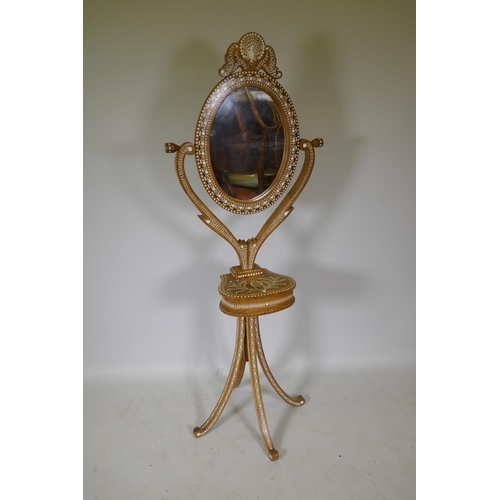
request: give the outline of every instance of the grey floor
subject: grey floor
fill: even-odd
[[[280,383],[291,395],[301,393],[306,399],[306,405],[299,408],[290,407],[276,395],[264,378],[262,382],[267,415],[275,446],[280,453],[280,459],[273,463],[267,458],[259,432],[247,373],[240,387],[235,390],[222,417],[210,433],[200,439],[193,438],[192,428],[202,423],[211,411],[221,391],[225,378],[222,372],[198,378],[157,377],[114,380],[86,380],[84,387],[84,500],[209,499],[362,499],[409,500],[415,498],[415,369],[349,369],[330,373],[274,373]]]

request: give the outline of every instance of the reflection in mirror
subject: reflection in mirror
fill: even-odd
[[[280,168],[283,156],[284,142],[283,120],[278,105],[263,89],[246,86],[235,90],[223,101],[215,117],[210,134],[210,155],[213,171],[220,186],[229,196],[241,200],[250,200],[264,192],[273,182]]]

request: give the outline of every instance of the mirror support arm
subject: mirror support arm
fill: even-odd
[[[175,161],[177,174],[181,185],[186,194],[191,201],[202,214],[197,216],[211,229],[218,234],[234,248],[238,256],[241,268],[245,267],[246,255],[246,243],[236,239],[229,229],[222,223],[194,192],[187,178],[185,171],[184,162],[186,155],[194,155],[195,151],[195,146],[191,142],[186,142],[179,146],[173,143],[165,143],[165,153],[171,153],[176,152],[176,157]]]
[[[257,254],[264,242],[272,233],[288,216],[293,210],[293,205],[303,190],[309,179],[315,163],[315,156],[314,147],[323,147],[323,139],[318,138],[311,141],[300,139],[300,149],[305,152],[304,162],[299,176],[288,193],[260,230],[257,236],[246,241],[236,239],[229,229],[222,223],[194,192],[185,174],[184,162],[186,155],[194,155],[196,149],[192,143],[186,142],[179,146],[173,143],[165,143],[165,153],[176,153],[176,170],[181,185],[188,197],[201,213],[198,217],[211,229],[218,234],[234,248],[239,258],[241,269],[246,270],[253,268]]]
[[[300,149],[305,151],[305,159],[299,176],[290,190],[280,204],[272,214],[259,232],[256,238],[249,240],[248,270],[253,268],[257,254],[264,242],[270,235],[288,216],[293,210],[293,205],[303,190],[309,179],[313,169],[315,161],[315,155],[314,148],[323,146],[323,139],[317,138],[311,141],[304,139],[300,139]]]

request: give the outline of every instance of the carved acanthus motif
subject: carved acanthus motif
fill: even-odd
[[[275,79],[281,78],[282,74],[277,67],[277,60],[273,49],[266,44],[262,36],[254,32],[250,32],[242,36],[240,40],[236,43],[231,44],[225,56],[225,63],[219,71],[220,76],[225,77],[235,72],[240,66],[242,70],[255,71],[262,70],[266,72]]]

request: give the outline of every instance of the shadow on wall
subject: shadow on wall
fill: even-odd
[[[190,264],[162,279],[158,288],[161,300],[170,303],[188,303],[194,305],[194,327],[197,337],[190,342],[191,347],[187,352],[186,366],[210,364],[215,370],[220,349],[225,343],[220,338],[220,325],[212,324],[214,313],[214,301],[206,299],[217,297],[216,292],[219,280],[216,270],[217,264],[214,256],[220,243],[212,231],[203,232],[203,225],[197,217],[198,213],[185,194],[178,181],[174,166],[175,154],[166,155],[162,148],[165,142],[180,143],[194,140],[195,125],[205,98],[220,79],[217,70],[221,66],[220,55],[212,49],[210,44],[202,40],[193,40],[170,55],[164,90],[157,97],[151,110],[149,137],[155,139],[148,149],[148,171],[163,192],[162,196],[165,200],[164,209],[171,214],[165,229],[176,237],[192,255]],[[186,157],[186,174],[195,188],[197,173],[193,157]],[[231,346],[227,346],[229,358],[231,355]],[[167,332],[168,336],[181,332]],[[179,207],[185,208],[185,213],[179,211]]]
[[[216,84],[219,78],[217,72],[220,57],[211,49],[209,44],[198,39],[168,55],[164,73],[159,78],[159,84],[163,89],[152,101],[145,117],[144,135],[135,142],[111,144],[101,153],[108,163],[108,175],[112,176],[113,185],[142,213],[170,238],[162,252],[166,261],[174,259],[180,243],[186,248],[186,252],[193,256],[190,265],[166,276],[159,268],[157,284],[154,289],[145,291],[155,301],[171,304],[182,303],[196,304],[196,332],[210,331],[217,332],[216,325],[209,324],[213,311],[207,298],[215,295],[211,284],[218,286],[219,278],[213,271],[215,265],[212,249],[220,244],[210,231],[198,231],[196,225],[204,225],[196,218],[197,212],[180,187],[175,171],[174,162],[175,155],[165,155],[163,144],[169,141],[180,143],[193,140],[196,120],[208,90]],[[189,365],[198,362],[206,363],[212,360],[211,354],[216,352],[210,347],[214,344],[212,335],[201,335],[196,339],[197,349],[189,349]],[[196,171],[193,158],[187,158],[186,169],[191,178]],[[163,336],[183,335],[166,324]],[[190,221],[178,214],[184,215],[183,211],[189,213]],[[185,318],[191,322],[194,318]],[[152,264],[145,262],[146,267]]]
[[[321,345],[314,345],[314,341],[319,335],[309,334],[316,305],[328,303],[334,308],[337,301],[344,303],[358,300],[365,287],[365,278],[354,270],[341,269],[335,266],[335,248],[329,249],[332,265],[324,265],[315,258],[315,250],[329,246],[329,237],[324,231],[335,216],[336,209],[348,185],[355,163],[355,155],[361,144],[361,139],[347,136],[345,126],[341,98],[335,79],[335,55],[329,35],[317,34],[305,40],[299,53],[297,66],[302,79],[291,99],[301,104],[297,111],[301,126],[301,136],[310,140],[316,137],[323,137],[325,144],[324,148],[316,150],[316,164],[310,180],[296,204],[297,211],[307,211],[307,224],[294,224],[288,221],[280,227],[294,253],[293,263],[287,271],[296,279],[299,288],[302,292],[295,305],[297,315],[288,330],[287,340],[276,361],[277,366],[286,363],[288,358],[299,352],[309,360],[325,358]],[[340,339],[343,334],[332,325],[325,325],[322,335],[327,334]]]

